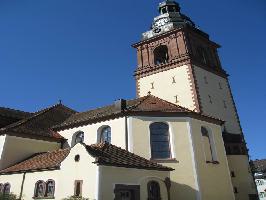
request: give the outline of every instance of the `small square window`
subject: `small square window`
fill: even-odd
[[[235,172],[233,171],[231,171],[231,177],[236,177],[235,174]]]
[[[236,187],[234,187],[234,193],[237,194],[238,192],[238,188]]]
[[[154,89],[154,82],[152,82],[151,85],[151,89]]]
[[[208,84],[208,81],[206,76],[204,76],[204,80],[205,84]]]
[[[219,82],[219,89],[223,89],[222,86],[221,82]]]
[[[172,84],[176,83],[175,77],[176,76],[172,77]]]
[[[213,103],[212,98],[209,94],[208,96],[209,100],[209,103],[213,104],[211,103]]]

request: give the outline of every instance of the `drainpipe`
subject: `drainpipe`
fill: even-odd
[[[128,120],[128,118],[129,117],[125,116],[125,139],[126,149],[128,152],[128,122],[127,124]]]
[[[23,175],[21,186],[20,195],[19,196],[19,200],[23,199],[22,198],[24,186],[25,180],[26,172],[24,172]]]

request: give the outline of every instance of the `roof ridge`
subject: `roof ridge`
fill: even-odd
[[[56,104],[54,105],[49,107],[41,110],[39,111],[34,112],[33,115],[30,116],[18,121],[18,122],[13,123],[7,126],[0,129],[0,135],[2,131],[7,131],[8,129],[16,127],[25,123],[32,119],[37,117],[57,107],[61,105],[62,104]]]
[[[2,109],[14,111],[23,113],[28,114],[32,114],[32,112],[25,111],[17,109],[6,107],[0,107],[0,109]]]

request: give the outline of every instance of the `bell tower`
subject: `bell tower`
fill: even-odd
[[[209,35],[198,28],[194,22],[187,16],[181,12],[179,4],[174,1],[167,0],[159,4],[159,16],[155,17],[151,26],[151,29],[143,33],[141,41],[133,45],[137,52],[137,67],[134,74],[136,81],[136,89],[138,97],[146,96],[149,93],[160,98],[203,114],[224,120],[223,135],[229,165],[231,172],[239,173],[239,176],[232,178],[232,183],[238,192],[236,199],[247,200],[252,198],[256,193],[253,177],[249,169],[249,158],[236,107],[231,91],[227,73],[222,67],[217,50],[220,48],[220,45],[210,39]]]

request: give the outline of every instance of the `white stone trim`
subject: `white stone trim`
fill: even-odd
[[[197,191],[196,198],[197,200],[201,200],[202,199],[200,186],[199,181],[197,165],[197,163],[195,159],[195,151],[193,138],[191,126],[191,119],[189,118],[187,118],[188,124],[187,122],[187,126],[189,134],[189,138],[191,154],[193,168],[195,183],[195,188],[198,192]]]

